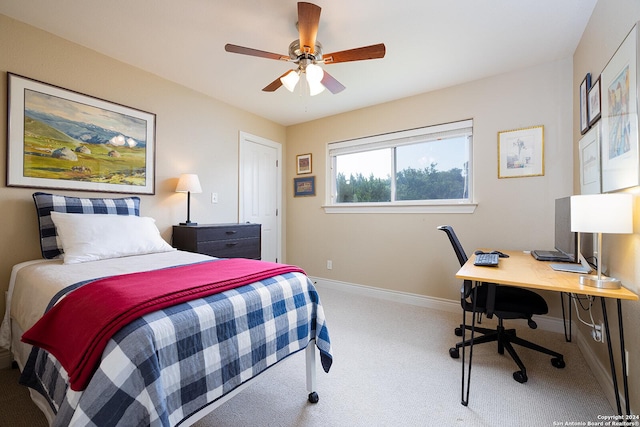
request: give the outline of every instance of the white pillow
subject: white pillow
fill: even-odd
[[[176,250],[163,240],[153,218],[128,215],[90,214],[71,214],[52,211],[51,216],[54,223],[64,251],[64,263],[69,264],[136,255]]]

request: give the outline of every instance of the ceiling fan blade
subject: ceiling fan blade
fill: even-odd
[[[323,54],[323,60],[325,64],[339,63],[344,62],[364,60],[383,58],[386,52],[385,44],[381,43],[379,44],[373,45],[352,49],[327,54]]]
[[[270,59],[289,61],[290,59],[289,55],[282,55],[278,54],[255,49],[231,44],[225,44],[225,51],[240,54],[259,57]]]
[[[300,48],[303,52],[313,54],[315,53],[316,38],[318,29],[321,10],[320,6],[305,2],[298,2],[298,24]]]
[[[293,70],[289,70],[283,74],[268,85],[262,89],[262,91],[269,92],[273,92],[280,88],[283,85],[280,79],[284,77],[292,71]]]
[[[346,88],[342,84],[329,74],[328,74],[325,69],[323,77],[321,81],[322,85],[334,94],[336,94],[344,90]]]

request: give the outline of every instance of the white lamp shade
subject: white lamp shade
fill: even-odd
[[[571,231],[576,232],[594,233],[615,234],[628,234],[633,233],[633,195],[626,193],[620,193],[618,194],[600,194],[571,196]]]
[[[323,92],[325,89],[324,85],[321,84],[323,83],[317,82],[308,82],[308,84],[310,96],[314,96]]]
[[[175,192],[181,192],[202,193],[202,189],[197,174],[183,174],[180,176]]]
[[[295,70],[291,70],[284,76],[280,78],[280,80],[285,87],[287,89],[291,92],[293,92],[299,80],[299,75],[297,71]]]
[[[309,88],[310,96],[314,96],[324,91],[325,87],[321,82],[324,76],[324,71],[320,66],[313,64],[308,64],[305,70],[306,76]]]
[[[307,81],[310,83],[318,82],[318,83],[322,80],[324,76],[324,72],[322,68],[320,66],[313,64],[308,64],[305,69]]]

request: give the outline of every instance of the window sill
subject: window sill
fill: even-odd
[[[402,204],[380,203],[371,203],[369,204],[347,205],[326,205],[322,206],[326,214],[357,214],[380,213],[401,213],[406,214],[411,213],[435,213],[470,214],[474,213],[477,203],[434,204]]]

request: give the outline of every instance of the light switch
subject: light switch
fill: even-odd
[[[218,202],[218,193],[211,193],[211,203],[213,204],[217,204]]]

